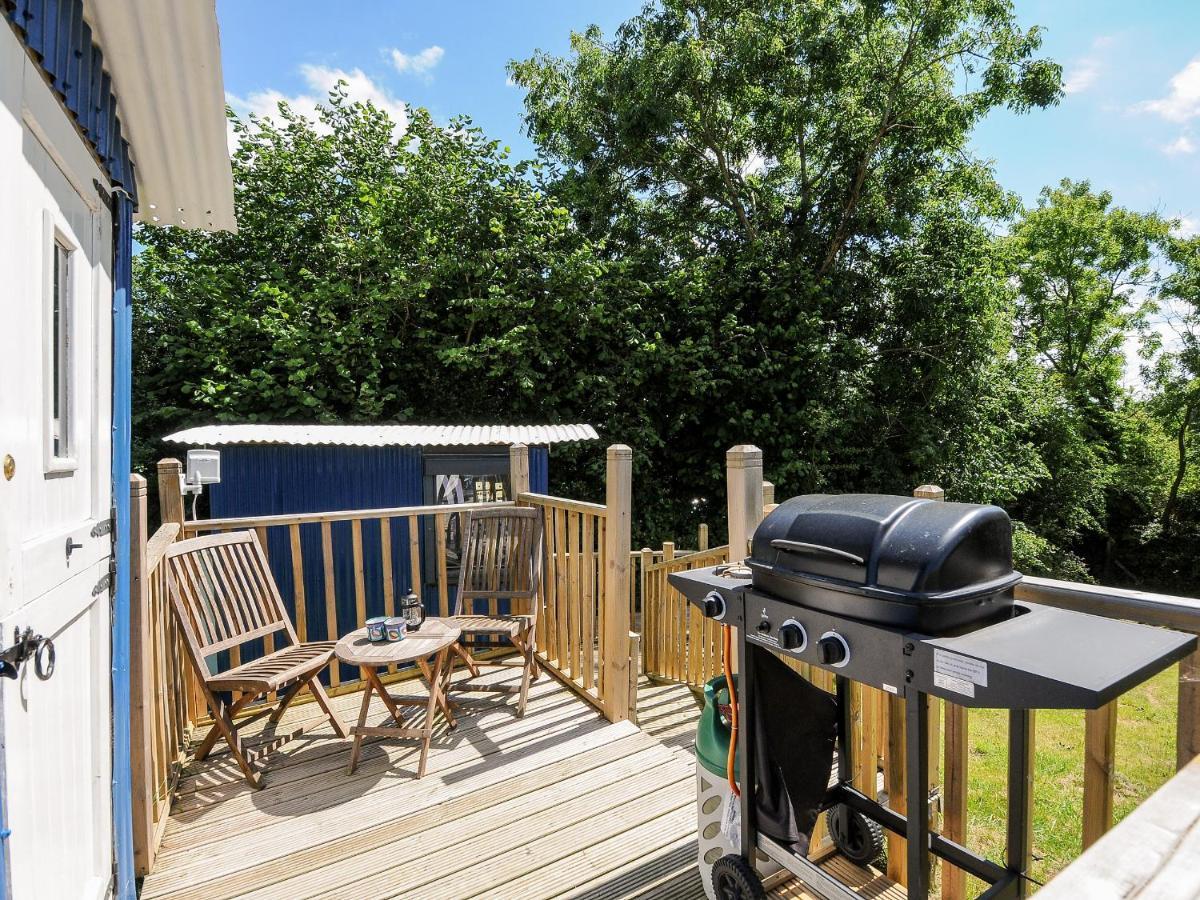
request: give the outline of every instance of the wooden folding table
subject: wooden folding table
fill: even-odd
[[[366,734],[421,740],[421,750],[417,778],[425,774],[428,753],[436,714],[439,710],[451,728],[456,726],[451,704],[446,696],[447,659],[451,648],[460,636],[460,629],[450,620],[427,618],[418,631],[410,632],[401,641],[372,643],[368,640],[366,627],[342,637],[335,647],[336,658],[347,664],[359,666],[365,686],[357,724],[353,729],[353,745],[347,773],[355,772],[360,753],[362,740]],[[428,697],[397,696],[390,693],[379,677],[378,670],[393,664],[416,663],[428,688]],[[366,722],[372,694],[380,696],[391,715],[394,725],[368,726]],[[421,728],[405,727],[402,722],[400,707],[406,705],[425,706],[425,715]]]

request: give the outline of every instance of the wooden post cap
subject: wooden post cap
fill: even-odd
[[[762,450],[754,445],[738,445],[729,449],[726,454],[727,466],[732,467],[751,467],[756,466],[761,467],[763,456]]]
[[[945,501],[945,491],[941,487],[931,484],[924,484],[914,490],[913,495],[915,498],[928,499],[940,501]]]

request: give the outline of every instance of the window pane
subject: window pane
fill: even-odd
[[[54,247],[54,256],[52,294],[52,363],[51,406],[53,453],[54,457],[68,457],[70,453],[69,440],[69,407],[68,398],[70,363],[70,346],[69,331],[71,322],[69,264],[70,251],[56,241]]]

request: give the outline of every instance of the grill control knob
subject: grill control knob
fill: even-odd
[[[762,619],[759,623],[757,627],[758,631],[764,634],[769,633],[771,629],[771,625],[770,621],[766,619]]]
[[[704,597],[702,604],[703,613],[706,617],[716,619],[723,619],[726,609],[724,599],[718,592],[714,591]]]
[[[845,666],[849,661],[850,649],[845,639],[840,634],[830,631],[822,635],[818,643],[819,660],[822,664],[837,668]]]
[[[800,623],[793,619],[788,619],[780,627],[778,635],[778,642],[780,647],[785,650],[801,652],[806,648],[808,640],[806,631]]]

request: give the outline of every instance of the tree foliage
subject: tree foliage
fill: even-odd
[[[463,118],[442,125],[415,109],[403,134],[381,111],[334,92],[316,124],[282,106],[276,118],[235,121],[237,235],[145,230],[137,263],[136,426],[144,463],[157,436],[196,421],[587,421],[635,450],[635,541],[689,538],[698,522],[723,523],[723,452],[734,443],[758,443],[779,496],[813,490],[902,492],[936,480],[956,499],[1002,503],[1020,520],[1014,549],[1029,572],[1156,582],[1177,589],[1190,564],[1180,552],[1158,566],[1155,552],[1198,532],[1196,304],[1200,298],[1200,242],[1168,239],[1169,221],[1123,209],[1088,183],[1063,180],[1025,210],[969,148],[973,127],[998,107],[1025,113],[1057,103],[1060,67],[1039,55],[1040,31],[1019,25],[1007,0],[659,0],[606,37],[595,27],[573,35],[568,56],[539,53],[509,67],[526,94],[526,122],[540,160],[516,161]],[[601,455],[592,447],[555,451],[554,489],[584,497],[598,489]],[[1192,336],[1178,346],[1158,346],[1146,325],[1161,302],[1191,310]],[[1124,345],[1142,335],[1150,396],[1134,395],[1123,378]]]
[[[137,262],[137,430],[148,440],[180,425],[206,421],[474,421],[600,418],[615,404],[614,379],[640,351],[636,306],[614,303],[602,283],[606,265],[573,226],[569,212],[543,190],[536,165],[509,162],[506,151],[462,119],[441,128],[423,110],[414,110],[402,140],[386,115],[369,105],[351,104],[336,90],[317,125],[282,106],[278,122],[268,119],[236,122],[239,143],[233,159],[239,232],[225,235],[146,228]],[[580,347],[587,347],[587,366],[576,366]]]

